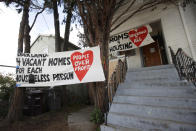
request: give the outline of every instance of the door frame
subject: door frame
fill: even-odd
[[[150,67],[154,66],[165,65],[163,64],[162,55],[160,49],[159,43],[155,41],[155,42],[149,44],[140,48],[141,52],[142,60],[142,65],[143,63],[142,67]],[[157,62],[161,64],[156,65],[146,66],[146,64],[144,58],[144,54],[143,50],[144,52],[144,47],[147,47],[145,46],[150,46],[150,47],[153,46],[151,47],[157,49],[157,53],[156,57],[158,58],[160,62]],[[149,47],[147,48],[151,49]],[[151,57],[153,57],[152,55]]]
[[[160,18],[159,23],[160,21],[161,31],[163,41],[163,45],[164,45],[166,57],[168,64],[171,64],[171,60],[169,56],[169,52],[168,54],[169,50],[168,49],[170,48],[167,48],[167,45],[165,37],[165,32],[163,26],[162,20]]]
[[[153,23],[158,22],[160,23],[161,31],[160,31],[162,39],[163,39],[163,44],[165,51],[166,56],[165,56],[167,60],[168,63],[166,64],[171,64],[170,58],[168,53],[168,49],[166,43],[164,32],[163,25],[162,26],[162,21],[163,20],[159,19],[158,20],[147,23],[149,24]],[[139,50],[141,63],[141,67],[145,67],[143,51],[142,47],[140,47]],[[159,49],[160,56],[161,58],[161,62],[162,60],[162,54],[161,54]],[[151,37],[153,37],[152,35]],[[163,63],[162,64],[163,66]]]

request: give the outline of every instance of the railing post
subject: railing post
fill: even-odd
[[[105,111],[104,113],[105,123],[107,126],[107,116],[114,96],[116,91],[119,84],[120,83],[124,81],[127,69],[126,61],[126,57],[122,63],[122,60],[119,60],[114,72],[113,72],[109,81],[108,82],[105,94]]]
[[[182,48],[180,48],[178,49],[176,54],[174,54],[173,50],[169,46],[170,50],[173,63],[177,70],[178,74],[180,78],[180,80],[184,80],[185,79],[192,82],[196,87],[196,62],[183,51]]]

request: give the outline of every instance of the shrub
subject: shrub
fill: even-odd
[[[5,117],[7,113],[9,105],[9,101],[12,94],[15,86],[16,84],[15,80],[13,79],[12,75],[8,74],[9,75],[4,75],[0,74],[0,117]]]
[[[96,108],[95,108],[91,114],[91,121],[96,124],[102,124],[104,121],[104,115],[101,111],[100,109]]]

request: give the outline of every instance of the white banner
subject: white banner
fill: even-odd
[[[129,50],[144,46],[154,42],[154,41],[151,37],[149,33],[152,32],[152,28],[148,25],[140,27],[139,28],[130,30],[116,35],[114,35],[110,37],[109,46],[109,52],[110,56],[115,56],[117,55],[117,51],[122,51]]]
[[[103,81],[105,80],[105,78],[100,58],[100,50],[99,46],[95,47],[86,49],[71,51],[63,52],[59,52],[51,54],[19,54],[17,58],[16,59],[17,64],[16,75],[17,87],[39,87],[50,86],[65,85],[90,82]],[[34,78],[34,82],[30,81],[29,80],[29,76],[31,73]]]

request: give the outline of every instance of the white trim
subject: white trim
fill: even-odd
[[[179,10],[183,25],[185,32],[187,38],[191,53],[193,59],[196,60],[196,57],[195,52],[193,46],[193,44],[190,37],[190,33],[189,33],[188,29],[184,15],[183,9],[180,4],[179,2],[178,8],[179,6]]]

